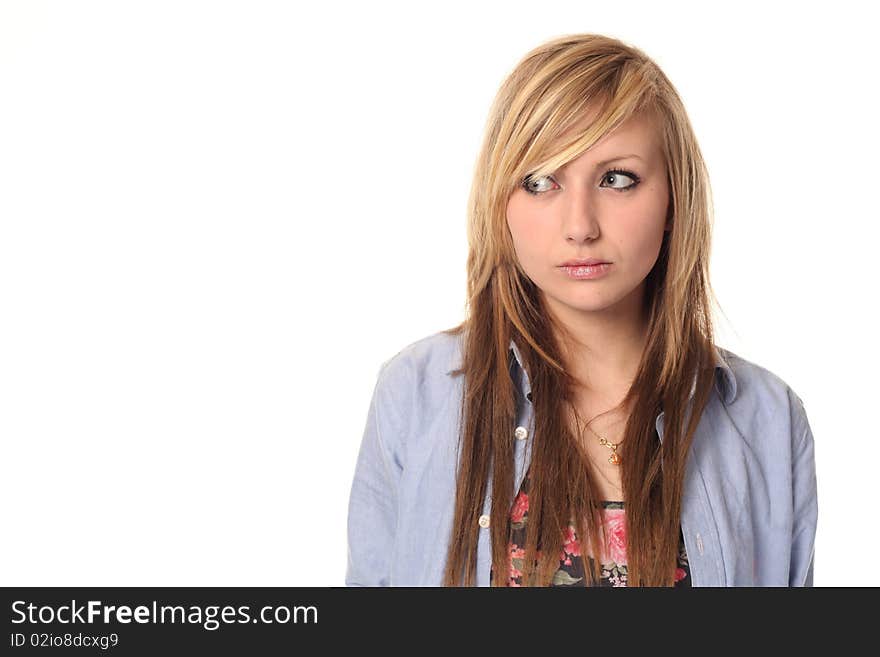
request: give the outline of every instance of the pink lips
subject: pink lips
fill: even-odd
[[[563,266],[561,267],[568,277],[577,280],[589,280],[599,278],[607,274],[613,264],[599,261],[595,264],[570,266]]]
[[[591,265],[605,263],[609,262],[602,259],[596,258],[576,258],[565,262],[560,266],[587,266]]]

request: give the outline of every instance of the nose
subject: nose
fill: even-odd
[[[588,193],[585,189],[570,191],[570,201],[566,210],[564,225],[566,240],[570,242],[580,243],[590,240],[595,240],[599,235],[599,224],[597,214]]]

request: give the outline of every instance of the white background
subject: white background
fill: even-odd
[[[526,52],[551,37],[574,32],[608,33],[645,50],[666,72],[684,99],[710,169],[716,209],[711,275],[724,312],[717,317],[718,343],[780,375],[804,400],[816,441],[820,510],[815,585],[880,585],[875,560],[878,542],[877,285],[877,42],[863,3],[804,3],[564,2],[322,3],[237,1],[51,2],[28,0],[0,5],[0,585],[343,585],[348,494],[372,389],[380,364],[410,343],[461,321],[465,295],[465,205],[472,169],[491,100],[502,79]]]

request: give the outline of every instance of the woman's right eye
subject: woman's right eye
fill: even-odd
[[[555,184],[551,176],[547,175],[547,176],[534,177],[530,175],[523,180],[522,187],[530,194],[537,195],[552,189],[551,184]]]

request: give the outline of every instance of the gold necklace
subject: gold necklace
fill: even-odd
[[[601,445],[609,447],[612,451],[612,452],[608,458],[609,463],[620,466],[621,458],[617,452],[617,449],[620,443],[616,443],[609,441],[597,433],[587,424],[587,428],[598,437]]]
[[[621,442],[614,443],[599,435],[590,425],[596,418],[604,413],[600,413],[586,422],[584,426],[600,439],[599,440],[601,445],[609,447],[612,451],[608,458],[609,463],[619,466],[621,462],[621,456],[618,454],[617,449]],[[616,421],[611,426],[618,424],[621,420]]]

